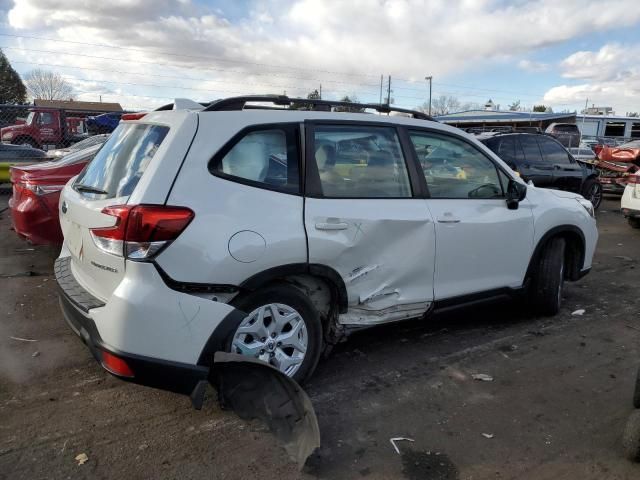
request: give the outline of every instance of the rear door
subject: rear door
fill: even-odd
[[[521,175],[527,181],[532,181],[536,187],[551,188],[553,183],[553,165],[544,161],[538,142],[537,135],[520,135],[519,140],[524,156],[524,161],[521,167]]]
[[[543,136],[539,136],[538,140],[544,160],[548,164],[553,168],[553,188],[580,193],[584,175],[584,170],[582,166],[576,162],[562,145],[554,139]]]
[[[129,123],[120,126],[113,134],[96,156],[74,181],[66,186],[62,193],[60,205],[60,222],[64,237],[64,243],[72,257],[72,271],[77,281],[93,295],[106,301],[124,276],[125,262],[121,246],[119,254],[115,251],[110,253],[98,247],[91,233],[91,229],[116,225],[116,217],[102,213],[105,207],[126,204],[129,198],[150,162],[166,139],[170,129],[164,125],[140,124]]]
[[[402,144],[400,133],[395,127],[376,124],[336,123],[306,123],[306,176],[305,225],[308,237],[309,262],[330,267],[342,277],[348,292],[349,312],[340,316],[340,322],[365,325],[418,316],[427,310],[433,298],[433,281],[435,246],[434,224],[423,200],[413,193],[418,189],[415,165],[407,161],[407,143]]]

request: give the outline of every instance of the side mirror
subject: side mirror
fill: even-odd
[[[527,189],[526,185],[525,185],[512,179],[509,182],[507,190],[506,201],[508,209],[512,209],[513,210],[518,209],[519,203],[521,201],[526,197],[526,193]]]

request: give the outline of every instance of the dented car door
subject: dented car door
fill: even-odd
[[[430,307],[433,297],[433,283],[435,252],[435,228],[428,209],[422,200],[414,196],[415,187],[409,174],[409,166],[396,128],[391,126],[345,123],[331,124],[306,124],[306,154],[307,176],[305,207],[305,223],[308,239],[309,263],[327,266],[333,269],[343,278],[348,296],[348,311],[339,315],[340,324],[371,325],[422,315]]]

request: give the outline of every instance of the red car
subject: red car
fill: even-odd
[[[58,205],[60,192],[69,180],[81,172],[86,165],[95,155],[102,145],[95,145],[88,148],[67,155],[59,160],[19,167],[14,165],[10,170],[11,180],[13,187],[13,194],[9,202],[13,227],[18,234],[33,244],[61,244],[63,240],[58,214]]]

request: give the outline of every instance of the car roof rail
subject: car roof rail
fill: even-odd
[[[196,102],[192,100],[183,98],[176,98],[173,103],[166,104],[159,107],[154,110],[155,111],[183,110],[189,109],[190,110],[201,110],[209,105],[212,102]]]
[[[248,96],[229,97],[212,102],[202,111],[231,111],[255,108],[266,108],[259,106],[251,106],[245,105],[249,102],[266,103],[271,103],[275,106],[282,107],[291,106],[292,104],[308,106],[310,110],[331,111],[331,107],[338,107],[376,110],[379,113],[389,113],[394,112],[407,114],[417,119],[436,121],[433,117],[419,111],[395,107],[385,104],[373,104],[349,102],[328,100],[293,98],[283,95],[246,95]]]

